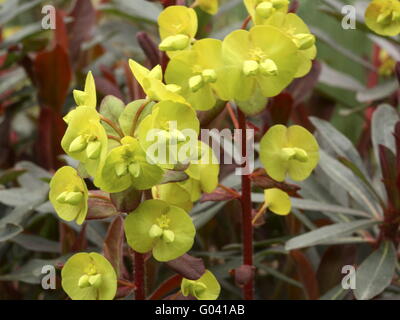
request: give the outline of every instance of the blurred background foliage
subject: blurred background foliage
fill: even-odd
[[[143,92],[131,74],[127,63],[129,57],[151,66],[158,62],[159,54],[152,44],[159,42],[156,21],[163,6],[156,1],[134,0],[61,0],[57,1],[23,0],[2,0],[0,6],[0,165],[0,299],[65,299],[65,294],[60,290],[43,291],[39,285],[41,267],[45,264],[61,265],[72,252],[86,250],[100,251],[110,238],[110,221],[91,220],[81,228],[72,223],[60,223],[47,200],[48,182],[53,172],[64,162],[74,165],[72,160],[64,156],[59,144],[65,128],[62,118],[73,106],[72,89],[83,87],[86,72],[94,72],[99,100],[112,93],[126,103],[143,97]],[[302,184],[300,193],[307,200],[294,202],[294,214],[284,219],[268,215],[266,224],[257,229],[255,239],[258,297],[264,299],[289,298],[298,299],[339,298],[350,297],[346,292],[331,292],[341,281],[341,267],[345,264],[360,264],[371,251],[371,241],[378,254],[388,246],[385,241],[379,248],[379,229],[375,228],[370,234],[364,230],[380,221],[382,213],[388,206],[381,175],[394,178],[378,165],[392,163],[396,150],[392,130],[399,117],[394,108],[387,105],[381,106],[379,113],[374,112],[380,103],[385,102],[396,108],[398,101],[398,88],[393,67],[400,58],[398,38],[385,39],[372,34],[363,23],[363,11],[368,1],[346,0],[298,0],[298,12],[317,37],[318,57],[309,76],[295,81],[286,92],[270,101],[268,110],[250,120],[264,132],[271,124],[293,122],[313,130],[317,127],[317,136],[327,154],[323,163],[309,183]],[[222,299],[240,298],[240,292],[228,272],[241,264],[239,202],[233,201],[197,203],[191,214],[197,228],[203,227],[198,234],[192,254],[206,259],[207,265],[216,275],[223,287]],[[212,37],[221,39],[231,31],[240,28],[247,14],[241,0],[221,0],[219,14],[211,16],[197,9],[200,22],[199,37]],[[148,261],[148,292],[152,291],[172,273],[153,261]],[[231,127],[227,114],[220,111],[199,114],[203,127]],[[293,236],[335,223],[351,223],[330,231],[331,238],[322,240],[320,235],[307,239],[290,240]],[[57,27],[55,31],[41,29],[42,8],[46,3],[57,7]],[[355,30],[343,30],[341,8],[347,4],[355,5],[359,19]],[[232,165],[221,169],[221,181],[226,186],[238,189],[239,179],[232,174]],[[254,190],[254,202],[260,201],[260,191],[271,181],[259,179]],[[125,247],[124,255],[126,279],[132,275],[129,255]],[[384,272],[394,274],[392,257],[383,264]],[[374,293],[380,293],[390,284],[377,280]],[[298,186],[285,185],[292,195],[297,197]],[[396,284],[390,287],[389,296],[400,293]],[[371,265],[380,261],[378,256],[369,260]],[[350,161],[347,165],[336,161],[344,158]],[[356,237],[342,238],[353,232],[358,232]],[[354,244],[361,244],[360,250],[356,250]],[[364,199],[372,199],[366,207]],[[389,150],[378,148],[381,143]],[[306,251],[295,250],[309,247]]]

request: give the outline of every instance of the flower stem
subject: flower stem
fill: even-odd
[[[119,128],[117,124],[114,123],[114,122],[107,118],[102,115],[100,115],[100,120],[108,124],[118,135],[122,138],[125,136],[121,129]]]
[[[136,286],[135,293],[135,300],[145,300],[146,296],[145,295],[145,267],[144,254],[139,253],[135,251],[134,252],[134,281]]]
[[[241,201],[242,209],[242,225],[243,259],[244,265],[253,266],[253,236],[252,213],[251,190],[251,185],[250,174],[242,175],[241,179],[242,189]],[[238,114],[239,128],[241,129],[242,137],[241,143],[242,151],[242,157],[246,160],[247,144],[246,117],[242,111],[238,108]],[[254,280],[252,277],[243,288],[243,296],[245,300],[253,300],[254,290]],[[246,161],[242,166],[246,168]]]

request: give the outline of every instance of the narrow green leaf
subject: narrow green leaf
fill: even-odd
[[[358,220],[350,222],[334,224],[317,229],[293,238],[286,242],[285,249],[288,250],[292,250],[321,244],[325,244],[329,241],[332,241],[351,234],[356,231],[366,229],[372,226],[377,223],[377,221],[369,220]]]
[[[380,246],[378,250],[374,251],[371,255],[367,257],[356,271],[356,288],[354,291],[355,297],[359,300],[366,300],[371,299],[383,292],[391,283],[395,270],[397,258],[396,257],[396,250],[391,242],[385,241]]]

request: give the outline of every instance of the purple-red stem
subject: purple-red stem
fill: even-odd
[[[135,300],[145,300],[146,296],[145,295],[145,267],[144,254],[139,253],[135,251],[134,254],[134,281],[136,286],[135,293]]]
[[[242,189],[241,201],[242,211],[242,227],[243,257],[243,265],[253,266],[253,236],[252,213],[251,190],[251,184],[250,175],[242,175],[241,179]],[[241,135],[242,139],[241,143],[242,151],[242,157],[247,160],[247,148],[246,117],[242,111],[238,107],[238,114],[239,128],[242,130]],[[243,288],[243,296],[245,300],[253,300],[254,296],[254,278],[252,277]],[[242,166],[246,168],[246,163]]]

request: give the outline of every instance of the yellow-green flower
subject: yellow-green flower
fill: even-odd
[[[289,0],[244,0],[244,3],[248,12],[252,18],[253,22],[257,25],[262,24],[275,13],[279,12],[284,13],[288,13]]]
[[[117,289],[117,278],[116,273],[109,261],[104,257],[97,253],[78,253],[69,258],[63,267],[61,272],[62,280],[62,286],[64,290],[72,300],[110,300],[114,299]]]
[[[190,51],[186,51],[174,56],[168,65],[165,75],[165,79],[168,84],[178,85],[181,89],[180,94],[197,110],[207,110],[213,108],[216,103],[218,94],[223,99],[227,99],[230,97],[224,95],[224,91],[225,79],[224,74],[219,73],[223,70],[222,52],[221,49],[222,45],[221,41],[214,39],[203,39],[196,42]]]
[[[181,284],[181,291],[184,296],[192,296],[199,300],[216,300],[220,293],[221,288],[217,280],[213,274],[208,270],[207,270],[200,279],[196,280],[190,280],[183,277]]]
[[[266,170],[267,174],[277,181],[283,181],[287,174],[295,181],[301,181],[307,178],[318,164],[319,158],[319,147],[317,142],[313,135],[301,126],[295,125],[288,128],[282,125],[275,125],[269,129],[260,142],[260,159]]]
[[[125,221],[125,232],[128,243],[134,250],[140,253],[145,253],[151,251],[155,259],[162,262],[173,260],[181,256],[191,249],[194,241],[195,232],[195,228],[189,215],[183,209],[173,206],[161,200],[147,200],[140,205],[136,210],[129,214]]]
[[[162,81],[162,70],[160,65],[158,65],[151,70],[149,70],[130,58],[129,62],[130,68],[134,76],[141,86],[146,94],[148,100],[161,101],[168,100],[177,102],[186,103],[185,99],[178,93],[182,90],[179,86],[175,85],[165,85]]]
[[[196,0],[197,3],[201,9],[211,15],[215,15],[218,11],[219,7],[219,1],[217,0]]]
[[[64,151],[73,158],[83,163],[87,171],[91,176],[96,177],[98,167],[100,167],[106,156],[108,140],[106,132],[100,121],[100,116],[94,108],[85,106],[80,106],[74,110],[69,114],[68,123],[68,127],[64,136],[61,142],[61,145]]]
[[[189,152],[194,141],[197,145],[197,138],[199,131],[199,122],[195,111],[189,106],[185,104],[169,101],[162,101],[153,106],[152,113],[142,120],[137,131],[138,140],[146,152],[148,159],[161,166],[165,165],[165,168],[173,168],[174,165],[186,161],[189,156],[186,152],[181,152],[181,148],[185,146]]]
[[[194,38],[197,32],[198,24],[196,12],[191,8],[183,6],[170,6],[161,12],[158,18],[159,31],[161,39],[162,40],[159,46],[160,50],[166,51],[169,53],[189,49]]]
[[[400,32],[400,2],[397,0],[373,0],[369,5],[366,11],[365,16],[365,21],[367,26],[372,30],[378,34],[385,36],[397,36]]]
[[[291,209],[291,203],[289,195],[285,192],[277,188],[270,188],[272,189],[268,189],[264,190],[264,195],[265,207],[269,209],[272,212],[279,215],[286,215],[290,213]]]
[[[193,207],[193,202],[197,200],[200,197],[201,191],[199,187],[195,192],[192,187],[188,187],[185,185],[189,184],[191,185],[193,181],[189,179],[183,182],[179,182],[163,184],[152,187],[152,194],[154,199],[162,200],[168,203],[173,206],[181,208],[187,212],[190,212]],[[192,195],[195,194],[195,200],[192,200]]]
[[[163,170],[156,165],[149,163],[146,158],[146,154],[141,147],[137,139],[127,136],[121,140],[122,146],[117,147],[110,151],[101,170],[100,186],[102,190],[111,193],[117,193],[132,187],[138,190],[143,190],[148,189],[159,183],[161,181],[163,174]]]
[[[94,79],[91,71],[89,71],[86,78],[85,86],[84,91],[76,90],[73,91],[73,95],[77,106],[84,106],[96,108],[96,88]]]
[[[317,50],[315,44],[315,36],[311,34],[309,29],[302,19],[295,14],[291,13],[288,14],[277,12],[270,17],[265,23],[266,25],[270,25],[275,27],[284,32],[288,35],[299,49],[299,53],[300,59],[299,68],[296,73],[295,77],[302,77],[307,74],[310,70],[312,66],[312,60],[316,58]]]
[[[234,31],[223,40],[222,53],[228,76],[224,78],[225,80],[225,89],[230,98],[239,101],[248,101],[254,94],[258,87],[261,93],[264,97],[272,97],[278,94],[289,85],[297,73],[301,62],[299,58],[298,49],[290,37],[275,27],[262,25],[253,27],[250,31],[240,30]],[[242,110],[248,113],[253,114],[262,110]]]
[[[68,166],[64,166],[57,171],[51,180],[50,187],[49,198],[59,217],[66,221],[71,221],[76,220],[77,224],[82,224],[86,218],[88,207],[88,191],[84,180],[79,176],[77,171],[73,168]]]

